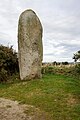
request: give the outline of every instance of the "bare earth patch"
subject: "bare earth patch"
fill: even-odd
[[[30,105],[22,105],[17,102],[18,101],[7,100],[9,99],[0,98],[0,120],[49,120],[47,115],[43,112],[42,112],[37,108],[34,107]]]

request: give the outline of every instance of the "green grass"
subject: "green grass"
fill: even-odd
[[[45,75],[44,75],[42,79],[38,79],[30,81],[25,82],[16,82],[12,83],[0,84],[0,97],[8,98],[13,100],[17,100],[21,103],[23,103],[27,104],[32,105],[38,108],[42,111],[45,111],[50,117],[50,119],[48,120],[80,120],[80,81],[78,79],[70,78],[72,77],[68,77],[61,75],[57,75],[47,74]]]

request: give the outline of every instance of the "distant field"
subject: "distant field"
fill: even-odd
[[[49,115],[50,119],[51,120],[80,120],[80,80],[69,77],[63,76],[64,75],[59,75],[45,74],[47,75],[43,75],[43,78],[38,80],[37,79],[35,80],[25,82],[18,82],[8,83],[0,84],[0,97],[7,98],[14,100],[18,100],[20,103],[24,103],[27,104],[32,105],[40,109],[40,110],[45,112]]]

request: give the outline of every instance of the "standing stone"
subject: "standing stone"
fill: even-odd
[[[24,11],[20,16],[19,20],[18,29],[18,46],[19,60],[19,64],[20,76],[21,80],[26,79],[24,80],[35,78],[41,78],[41,68],[43,55],[42,40],[42,26],[39,19],[34,11],[33,11],[29,9],[29,10]]]

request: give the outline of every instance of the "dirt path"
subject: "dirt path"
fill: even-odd
[[[45,116],[45,113],[40,111],[39,109],[32,107],[34,106],[26,105],[22,105],[17,102],[18,101],[7,100],[9,99],[0,98],[0,120],[49,120],[47,116],[46,114]]]

